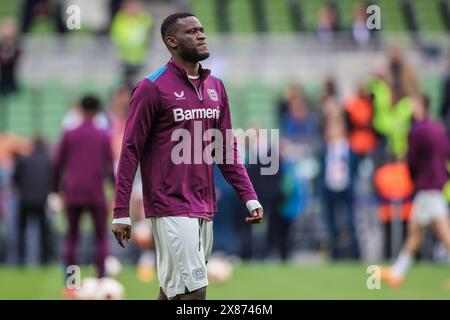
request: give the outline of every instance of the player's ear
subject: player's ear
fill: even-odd
[[[168,47],[168,48],[172,49],[176,49],[177,45],[177,42],[175,37],[173,36],[167,36],[166,39],[166,44]]]

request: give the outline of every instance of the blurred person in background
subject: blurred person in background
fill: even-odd
[[[265,209],[265,215],[268,217],[267,222],[268,223],[263,246],[264,253],[262,255],[263,258],[270,258],[281,259],[286,261],[291,250],[290,241],[290,229],[291,221],[282,217],[280,209],[282,200],[284,200],[281,188],[281,167],[273,174],[268,175],[260,174],[264,168],[269,166],[262,164],[260,151],[264,150],[264,156],[270,156],[272,159],[279,158],[277,145],[273,141],[269,141],[267,136],[261,133],[261,126],[252,124],[252,128],[257,129],[256,135],[252,136],[250,146],[245,158],[253,160],[246,163],[246,169],[261,203]],[[241,223],[239,215],[235,215],[236,219],[236,228],[241,231],[240,246],[243,258],[247,260],[251,258],[250,252],[256,257],[255,253],[261,255],[260,248],[258,248],[259,241],[257,240],[256,235],[251,233],[251,229],[249,225],[245,225]],[[261,149],[261,145],[268,145],[268,150]],[[243,210],[239,208],[239,211]]]
[[[52,20],[55,26],[55,30],[61,34],[64,34],[66,31],[66,27],[64,22],[63,15],[64,10],[62,7],[62,1],[42,0],[25,0],[22,2],[21,13],[21,32],[26,33],[31,31],[35,22],[40,19],[45,18]]]
[[[339,29],[337,16],[337,12],[335,6],[330,2],[328,3],[324,3],[320,8],[318,12],[316,28],[316,34],[319,39],[320,40],[326,43],[332,42],[336,36],[336,33]]]
[[[308,102],[302,90],[298,85],[290,84],[285,89],[283,98],[279,105],[280,149],[280,170],[274,176],[255,178],[269,180],[263,183],[264,188],[272,188],[262,193],[268,194],[268,225],[267,237],[268,245],[268,257],[279,257],[284,261],[288,260],[292,247],[292,228],[298,216],[305,211],[308,190],[313,186],[317,176],[312,170],[308,170],[308,177],[301,177],[298,172],[312,163],[317,163],[321,146],[319,116]]]
[[[367,27],[367,12],[366,14],[367,6],[362,3],[355,3],[353,11],[353,15],[352,32],[353,41],[360,47],[366,47],[370,43],[371,39],[371,31]]]
[[[17,227],[18,235],[18,261],[19,265],[24,265],[26,254],[26,239],[27,223],[32,216],[36,217],[39,223],[40,237],[40,264],[47,264],[50,260],[52,252],[51,245],[51,231],[47,215],[46,208],[47,198],[50,192],[52,163],[45,141],[41,136],[37,135],[33,140],[33,149],[31,154],[17,159],[15,168],[14,177],[15,186],[18,193],[19,218]]]
[[[401,285],[415,255],[422,243],[425,227],[431,225],[448,252],[450,252],[450,223],[448,205],[443,194],[443,187],[447,180],[447,174],[446,164],[450,157],[450,141],[444,128],[441,124],[429,118],[428,114],[430,101],[427,95],[421,93],[413,96],[413,113],[415,122],[408,136],[409,148],[407,156],[409,169],[415,185],[415,194],[413,203],[412,216],[409,222],[407,240],[401,252],[391,268],[383,268],[381,274],[382,280],[387,282],[391,287],[397,287]]]
[[[408,96],[412,96],[419,93],[419,83],[418,78],[416,72],[412,66],[408,63],[401,46],[397,44],[393,44],[389,49],[388,54],[389,63],[390,79],[390,84],[393,94],[398,98],[395,100],[399,100],[403,97]]]
[[[327,77],[324,82],[320,92],[319,101],[319,108],[321,119],[321,124],[322,128],[325,128],[329,122],[345,122],[345,112],[343,104],[339,100],[336,82],[333,78]]]
[[[388,149],[392,156],[397,159],[404,159],[408,149],[408,141],[407,137],[411,127],[412,121],[412,104],[411,97],[415,95],[419,92],[419,84],[417,74],[411,65],[407,63],[401,46],[394,44],[389,50],[389,62],[391,97],[391,103],[390,108],[385,109],[386,115],[384,120],[387,130],[384,134],[387,136]]]
[[[347,236],[345,239],[350,249],[350,257],[353,259],[359,259],[360,255],[359,248],[359,244],[355,219],[354,200],[354,181],[356,173],[356,156],[352,151],[349,144],[346,133],[346,129],[344,121],[330,121],[325,124],[324,131],[324,136],[325,144],[321,162],[321,177],[322,193],[324,204],[324,209],[330,235],[331,253],[333,259],[340,259],[345,257],[342,248],[342,241],[343,236]],[[340,214],[345,211],[346,219],[345,234],[340,227]]]
[[[4,258],[9,264],[14,262],[16,250],[9,250],[9,248],[17,248],[16,218],[17,219],[15,212],[15,199],[13,191],[13,179],[15,160],[17,156],[27,156],[31,151],[31,141],[14,133],[6,132],[0,132],[0,223],[0,240],[3,244],[2,249],[6,250],[3,252]]]
[[[373,128],[372,124],[374,111],[371,98],[362,84],[361,84],[356,94],[352,95],[345,100],[345,112],[349,135],[349,143],[353,152],[361,158],[374,152],[377,145],[377,136]]]
[[[127,116],[128,114],[128,104],[131,94],[131,89],[127,86],[121,86],[114,92],[110,106],[108,112],[108,117],[111,124],[111,133],[113,154],[114,158],[115,166],[116,167],[120,154]]]
[[[111,29],[111,37],[117,49],[122,65],[123,75],[123,79],[126,84],[132,87],[136,84],[136,78],[145,62],[148,58],[149,42],[153,21],[151,15],[143,9],[142,4],[140,0],[125,0],[121,8],[114,17]]]
[[[110,137],[106,131],[95,127],[94,118],[101,108],[100,102],[97,97],[88,95],[82,98],[80,104],[83,115],[83,123],[74,129],[65,131],[59,143],[54,162],[54,169],[53,192],[62,192],[68,221],[68,228],[65,247],[64,262],[65,266],[76,265],[76,253],[80,233],[79,224],[81,216],[84,211],[89,211],[93,221],[96,244],[96,252],[95,261],[98,277],[102,277],[106,274],[104,262],[108,249],[106,227],[108,215],[104,189],[104,182],[108,177],[114,186],[113,158]],[[67,297],[73,297],[74,291],[66,288],[63,293]]]
[[[7,18],[0,23],[0,95],[5,95],[18,91],[18,86],[16,77],[17,67],[21,51],[19,41],[17,35],[16,24],[12,18]]]
[[[317,115],[310,107],[300,87],[291,83],[285,90],[283,99],[279,104],[279,123],[281,136],[294,143],[300,143],[309,145],[312,147],[317,143],[319,131],[319,120]]]
[[[390,161],[404,159],[408,148],[407,136],[411,126],[412,120],[412,115],[411,100],[409,96],[403,94],[404,90],[401,86],[397,86],[398,90],[394,90],[390,83],[388,71],[383,69],[378,71],[368,83],[368,87],[371,94],[374,108],[373,120],[372,123],[374,128],[380,139],[380,147],[378,151],[379,155],[379,164],[383,164]]]
[[[83,107],[77,104],[68,110],[64,115],[62,119],[62,128],[65,130],[71,130],[75,129],[81,125],[82,125],[85,119]],[[103,110],[99,110],[93,117],[92,121],[96,128],[103,130],[107,130],[111,129],[111,125],[110,120],[107,115]]]

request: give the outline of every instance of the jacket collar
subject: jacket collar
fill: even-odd
[[[181,66],[172,58],[171,57],[167,64],[170,69],[178,75],[183,78],[187,80],[188,76],[186,70]],[[201,64],[199,66],[199,70],[200,80],[204,80],[209,76],[211,72],[209,69],[203,68]]]

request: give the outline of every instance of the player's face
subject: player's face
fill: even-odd
[[[178,20],[178,26],[177,31],[175,36],[178,46],[178,50],[180,55],[184,60],[195,63],[207,59],[209,56],[209,50],[205,39],[204,31],[203,27],[200,22],[196,17],[191,16]]]

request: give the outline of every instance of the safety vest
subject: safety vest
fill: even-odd
[[[384,165],[377,169],[374,175],[374,183],[377,193],[380,197],[381,201],[378,212],[379,219],[383,222],[391,221],[393,217],[393,203],[398,202],[401,206],[401,220],[408,220],[410,216],[412,199],[414,191],[414,184],[406,163],[402,162],[392,162]]]
[[[377,141],[376,135],[372,129],[372,121],[373,111],[371,103],[366,99],[359,97],[352,97],[346,104],[346,109],[351,125],[349,136],[349,141],[350,147],[356,154],[363,155],[369,153],[375,149]]]

